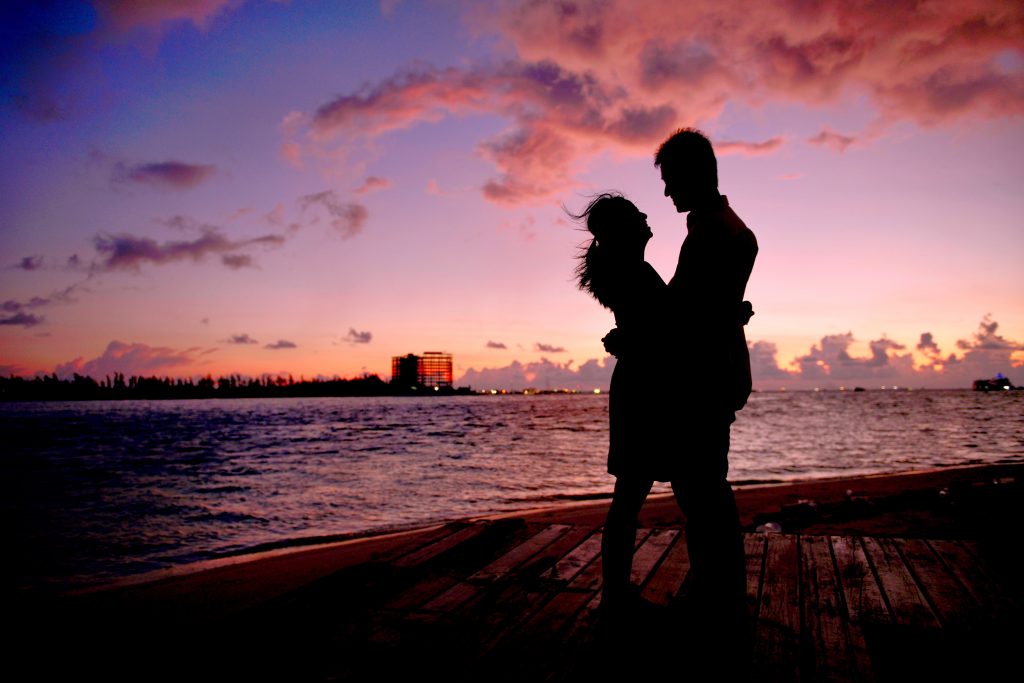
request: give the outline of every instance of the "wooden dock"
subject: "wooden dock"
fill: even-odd
[[[694,628],[687,615],[688,556],[683,532],[677,528],[644,529],[638,534],[632,579],[644,601],[635,623],[610,635],[598,614],[601,587],[600,528],[562,524],[535,524],[512,520],[452,524],[412,538],[407,543],[242,612],[217,626],[216,651],[228,646],[267,654],[251,674],[272,671],[295,678],[327,680],[399,680],[414,676],[441,680],[508,681],[602,680],[624,673],[654,676],[668,668],[692,680],[727,680],[707,670],[717,663],[707,651],[692,651]],[[1009,661],[1021,632],[1018,603],[1001,568],[990,566],[970,541],[769,534],[746,534],[747,600],[751,622],[749,647],[737,657],[750,681],[950,680],[968,675],[979,681]]]

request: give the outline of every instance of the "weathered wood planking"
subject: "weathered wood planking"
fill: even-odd
[[[586,540],[561,559],[549,570],[541,576],[553,580],[565,582],[571,581],[591,562],[601,553],[602,532],[598,531],[589,536]]]
[[[680,530],[657,528],[650,532],[646,540],[634,553],[630,579],[631,583],[637,586],[642,586],[660,561],[668,548],[680,533]]]
[[[568,525],[552,524],[547,527],[523,543],[508,552],[471,576],[468,580],[475,581],[492,581],[503,577],[513,569],[562,536],[572,527]]]
[[[800,602],[798,541],[795,536],[767,535],[767,545],[760,605],[755,631],[755,645],[753,655],[753,676],[755,680],[776,681],[800,681]]]
[[[687,545],[681,533],[675,539],[667,555],[654,574],[644,587],[640,597],[657,605],[666,606],[677,596],[689,570],[690,565]]]
[[[482,524],[472,524],[428,544],[416,551],[397,559],[392,563],[397,567],[413,567],[429,561],[466,541],[473,539],[483,533],[487,527]]]
[[[880,584],[891,610],[892,617],[897,624],[916,627],[937,628],[941,625],[898,551],[898,547],[893,539],[876,539],[868,537],[863,539],[866,552],[876,568]]]
[[[839,579],[844,595],[848,618],[855,624],[876,623],[887,623],[891,621],[889,612],[864,550],[858,538],[833,536],[831,539],[838,568]]]
[[[807,680],[850,681],[866,681],[874,679],[863,636],[859,629],[850,629],[844,610],[828,537],[801,536],[800,549],[802,600],[802,640],[806,665],[810,670]]]
[[[679,529],[638,530],[630,579],[644,601],[629,623],[611,629],[601,613],[601,530],[590,527],[489,523],[449,529],[394,555],[390,564],[339,573],[336,582],[367,580],[360,610],[340,618],[336,637],[361,639],[365,649],[346,641],[344,653],[353,661],[339,666],[364,678],[375,670],[374,658],[411,658],[408,665],[383,664],[397,670],[429,670],[451,680],[595,680],[619,672],[651,677],[676,647],[687,648],[698,622],[690,621],[688,595],[679,596],[690,568],[686,539]],[[935,647],[950,629],[968,628],[965,635],[989,633],[969,630],[973,623],[994,618],[993,609],[1009,616],[1009,593],[969,546],[957,541],[945,541],[747,534],[744,538],[747,603],[753,616],[753,680],[790,681],[864,681],[895,676],[930,647]],[[347,591],[328,585],[340,601],[357,590],[347,583]],[[874,640],[870,651],[864,638],[865,628]]]
[[[929,540],[929,544],[935,550],[958,581],[979,605],[982,612],[998,620],[1010,619],[1019,610],[1012,599],[970,546],[961,541],[939,540]]]
[[[767,541],[763,534],[744,534],[744,546],[746,569],[746,596],[748,611],[752,623],[755,623],[760,604],[760,596]],[[685,538],[680,540],[685,544]]]
[[[949,571],[945,564],[925,541],[913,539],[897,539],[896,544],[928,598],[930,604],[944,626],[966,620],[972,621],[977,615],[977,604]]]

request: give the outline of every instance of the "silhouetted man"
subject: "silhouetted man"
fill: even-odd
[[[680,249],[678,265],[669,285],[668,317],[682,366],[679,378],[678,411],[679,475],[672,485],[687,520],[686,533],[691,565],[691,594],[698,600],[694,607],[721,618],[744,620],[745,565],[742,538],[733,492],[727,480],[730,426],[751,392],[750,363],[743,326],[752,313],[742,298],[758,249],[755,237],[718,191],[717,162],[710,141],[699,131],[684,128],[667,139],[656,153],[655,166],[660,168],[666,196],[671,199],[678,213],[687,213],[687,234]]]

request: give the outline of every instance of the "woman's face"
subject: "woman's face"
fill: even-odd
[[[647,215],[643,213],[630,202],[624,210],[622,230],[623,230],[623,237],[632,242],[638,242],[644,244],[652,237],[652,232],[647,223]]]

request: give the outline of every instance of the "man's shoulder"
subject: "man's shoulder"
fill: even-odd
[[[756,251],[757,245],[757,241],[754,233],[730,206],[726,206],[722,214],[722,221],[728,232],[731,236],[742,244],[752,246]]]

